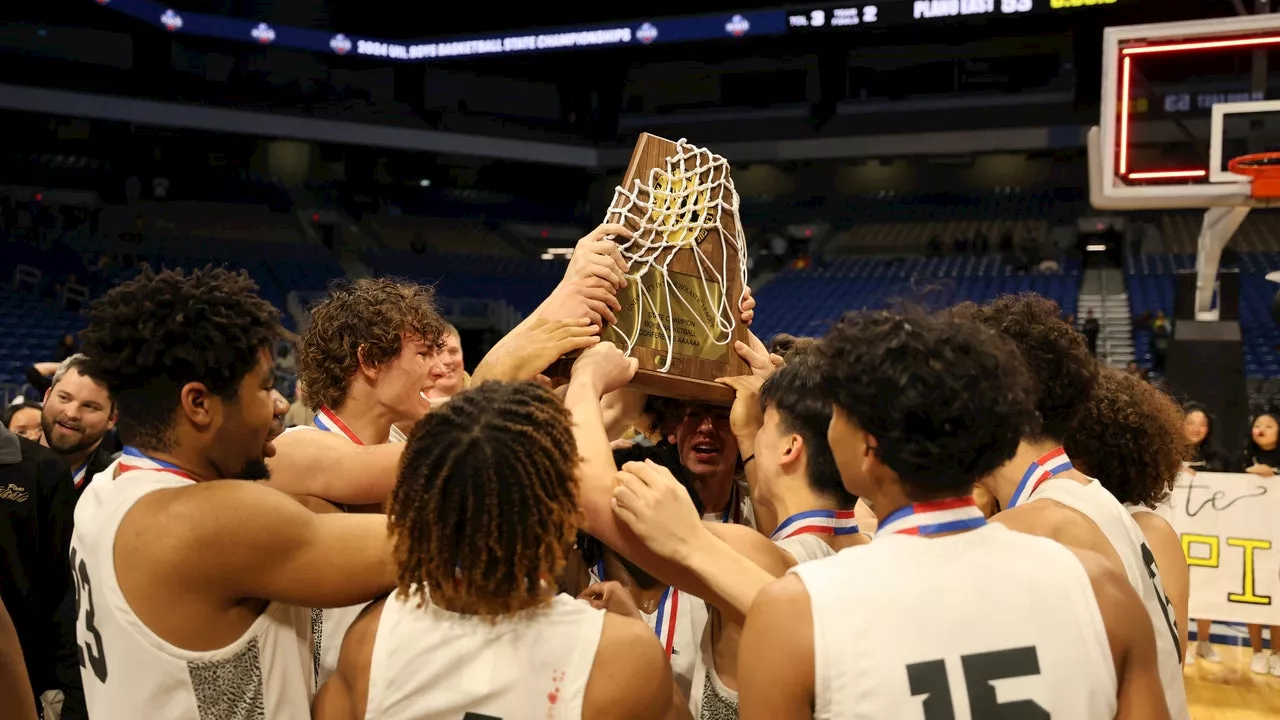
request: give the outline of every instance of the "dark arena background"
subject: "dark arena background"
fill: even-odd
[[[757,336],[819,336],[846,311],[908,303],[933,308],[1030,290],[1044,295],[1095,342],[1098,358],[1159,383],[1180,400],[1206,402],[1219,418],[1219,438],[1246,438],[1252,418],[1280,402],[1280,335],[1268,273],[1280,269],[1280,218],[1274,210],[1253,210],[1230,241],[1220,266],[1222,331],[1191,330],[1201,210],[1102,210],[1091,206],[1086,137],[1101,112],[1104,27],[1236,16],[1269,11],[1266,0],[897,0],[784,6],[760,2],[552,3],[465,5],[362,0],[49,0],[5,3],[0,28],[0,394],[5,406],[40,398],[35,375],[73,350],[90,301],[142,269],[214,264],[246,269],[295,332],[305,328],[308,307],[334,279],[394,275],[434,285],[446,319],[458,328],[468,370],[556,286],[576,241],[602,221],[640,132],[689,141],[724,156],[732,165],[748,247]],[[1147,63],[1128,110],[1146,127],[1168,127],[1133,152],[1144,162],[1198,160],[1193,117],[1219,102],[1275,99],[1280,89],[1273,50],[1261,48],[1202,64],[1179,55]],[[1278,717],[1280,679],[1201,666],[1187,675],[1196,719]],[[296,363],[282,347],[277,388],[293,400]]]

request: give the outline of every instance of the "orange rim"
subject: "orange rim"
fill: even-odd
[[[1230,160],[1228,166],[1230,172],[1256,177],[1275,177],[1280,176],[1280,152],[1266,152],[1241,156]]]
[[[1230,172],[1251,177],[1253,181],[1251,189],[1251,195],[1256,198],[1271,198],[1280,197],[1280,152],[1265,152],[1241,156],[1230,160],[1227,166]]]

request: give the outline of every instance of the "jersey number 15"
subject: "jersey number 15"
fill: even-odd
[[[971,718],[999,718],[1003,720],[1033,720],[1048,719],[1051,714],[1033,700],[1022,700],[1005,703],[998,702],[994,682],[998,680],[1039,675],[1038,655],[1034,646],[961,656],[963,680],[968,698]],[[926,696],[923,703],[924,720],[956,720],[951,695],[951,682],[943,658],[908,665],[906,668],[911,696]]]

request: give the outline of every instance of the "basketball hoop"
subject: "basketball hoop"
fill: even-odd
[[[1230,172],[1252,177],[1251,192],[1252,197],[1258,199],[1274,199],[1280,197],[1280,152],[1264,152],[1237,157],[1229,161],[1228,166]]]

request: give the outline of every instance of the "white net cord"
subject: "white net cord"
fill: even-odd
[[[739,198],[732,181],[726,159],[679,139],[676,153],[666,159],[666,167],[651,168],[646,183],[637,177],[630,188],[617,186],[606,222],[623,224],[633,231],[633,237],[618,245],[631,268],[628,278],[638,292],[633,328],[611,327],[624,340],[626,355],[630,355],[637,342],[646,316],[651,312],[667,351],[658,372],[670,370],[674,346],[674,299],[679,301],[705,332],[705,338],[717,346],[731,343],[747,288],[746,242],[739,218]],[[715,327],[711,327],[673,281],[667,269],[678,250],[689,249],[694,253],[704,298],[712,299],[712,284],[725,288],[731,252],[736,259],[741,288],[735,303],[722,289],[717,307],[711,308]],[[648,273],[657,271],[663,280],[657,291],[661,293],[666,314],[657,312],[658,306],[641,280]],[[720,263],[717,269],[698,241],[713,229],[720,242]],[[733,218],[733,232],[731,237],[721,219],[727,216]]]

